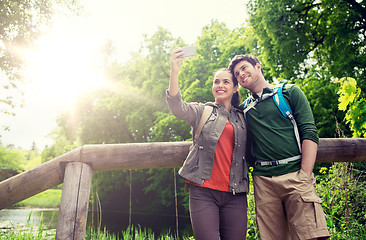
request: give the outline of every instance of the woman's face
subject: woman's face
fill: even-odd
[[[227,71],[219,70],[215,75],[213,82],[212,92],[215,98],[215,102],[218,103],[227,105],[225,104],[229,103],[230,105],[233,94],[238,91],[238,86],[234,86],[232,75],[231,73]]]

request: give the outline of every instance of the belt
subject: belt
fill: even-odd
[[[298,155],[296,156],[284,159],[272,161],[268,161],[260,160],[257,159],[255,162],[255,164],[258,164],[262,166],[275,166],[283,164],[287,164],[287,163],[301,159],[303,157],[300,155]]]

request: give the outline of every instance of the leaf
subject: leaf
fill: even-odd
[[[336,93],[340,94],[339,101],[339,110],[345,111],[350,103],[353,103],[358,98],[360,94],[360,90],[357,86],[357,82],[354,78],[346,77],[345,77],[340,80],[341,86],[338,92]]]

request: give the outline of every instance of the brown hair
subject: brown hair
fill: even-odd
[[[233,74],[233,78],[235,78],[234,71],[235,66],[240,62],[242,61],[246,61],[250,63],[254,68],[258,62],[258,64],[260,64],[259,59],[258,61],[257,57],[250,55],[236,55],[231,61],[228,67],[232,73]],[[263,70],[262,68],[261,71],[264,76]]]

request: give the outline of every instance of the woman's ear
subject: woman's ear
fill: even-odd
[[[238,90],[239,86],[237,84],[236,86],[234,86],[233,91],[235,94]]]

